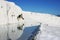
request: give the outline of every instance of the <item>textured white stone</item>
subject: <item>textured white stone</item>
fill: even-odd
[[[9,38],[13,40],[17,40],[21,35],[23,32],[23,30],[19,30],[16,28],[20,25],[17,25],[22,23],[23,22],[19,22],[17,19],[17,18],[21,13],[22,15],[22,9],[14,3],[13,2],[3,1],[0,0],[0,40],[7,40]],[[21,20],[20,19],[20,21],[21,21]],[[7,34],[8,34],[8,35],[7,36]]]

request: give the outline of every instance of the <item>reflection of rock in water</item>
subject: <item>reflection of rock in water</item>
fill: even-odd
[[[22,29],[24,25],[25,24],[20,25],[22,26],[18,25],[17,29],[19,30],[23,30]]]
[[[18,25],[19,24],[9,24],[7,29],[7,25],[4,25],[0,26],[0,40],[16,40],[22,35],[23,31],[23,30],[24,29],[20,30],[17,29]],[[7,35],[8,33],[8,37]],[[9,29],[8,30],[8,28],[9,28]]]
[[[12,39],[8,39],[6,40],[10,40]]]
[[[10,25],[9,33],[9,37],[13,40],[16,40],[22,35],[23,31],[24,30],[19,30],[17,29],[18,25],[19,24],[12,24],[14,25]],[[12,26],[12,30],[11,28]],[[13,32],[12,33],[12,31],[13,31]]]

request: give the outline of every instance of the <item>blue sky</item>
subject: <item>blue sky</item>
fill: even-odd
[[[37,12],[43,13],[47,13],[55,15],[60,15],[60,0],[7,0],[13,2],[14,2],[19,6],[23,9],[22,10],[26,11]]]

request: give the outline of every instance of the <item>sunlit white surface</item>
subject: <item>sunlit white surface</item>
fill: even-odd
[[[40,29],[42,30],[37,34],[36,39],[37,40],[60,40],[60,25],[59,27],[57,26],[52,26],[44,24],[42,24]]]
[[[28,23],[25,23],[29,25],[31,22],[31,24],[35,24],[36,22],[40,22],[41,23],[50,25],[55,26],[60,26],[60,17],[55,16],[50,14],[38,13],[33,12],[23,11],[23,16],[25,20],[24,21]]]
[[[14,23],[22,23],[23,24],[24,23],[24,25],[25,27],[22,28],[24,29],[25,27],[29,27],[30,26],[32,27],[32,25],[38,25],[38,24],[42,23],[41,28],[40,29],[42,30],[39,32],[39,34],[37,35],[37,39],[36,40],[59,40],[60,39],[60,31],[59,30],[60,30],[60,17],[57,17],[53,15],[50,15],[50,14],[42,14],[43,13],[27,12],[27,11],[22,11],[22,9],[15,5],[13,2],[8,2],[6,1],[6,2],[5,1],[0,1],[0,4],[2,4],[0,5],[1,7],[0,7],[0,40],[7,40],[8,37],[9,35],[9,38],[11,38],[12,40],[15,40],[18,39],[22,34],[23,33],[23,30],[19,30],[17,28],[18,27],[18,24],[14,24]],[[24,22],[23,22],[23,20],[21,20],[19,21],[17,20],[17,16],[20,15],[22,13],[24,18]],[[9,22],[10,24],[8,25]],[[9,14],[7,15],[7,13]],[[6,4],[8,4],[6,5]],[[12,15],[14,15],[12,16]],[[22,21],[20,22],[20,21]],[[8,34],[8,36],[7,35]],[[2,6],[1,5],[2,5]],[[12,24],[11,24],[12,23]]]
[[[21,22],[20,22],[17,20],[18,15],[20,15],[22,13],[22,9],[16,5],[17,5],[14,3],[13,2],[3,1],[0,0],[0,40],[8,40],[8,39],[17,40],[22,34],[23,33],[23,30],[19,30],[17,28],[19,26],[19,24],[21,24],[22,25],[23,23],[22,23],[22,20],[20,20]],[[22,23],[22,24],[21,24]]]
[[[35,39],[36,40],[60,40],[60,17],[54,16],[55,15],[45,14],[32,12],[23,11],[23,17],[25,18],[24,22],[26,23],[24,24],[29,26],[30,25],[36,25],[38,23],[42,23],[41,26],[40,31],[37,35]]]
[[[13,23],[17,23],[18,22],[17,17],[18,15],[22,14],[22,9],[14,3],[13,2],[3,1],[0,0],[0,26],[2,24]]]

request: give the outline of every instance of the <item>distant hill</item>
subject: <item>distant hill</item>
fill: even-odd
[[[60,15],[55,15],[59,17],[60,17]]]

